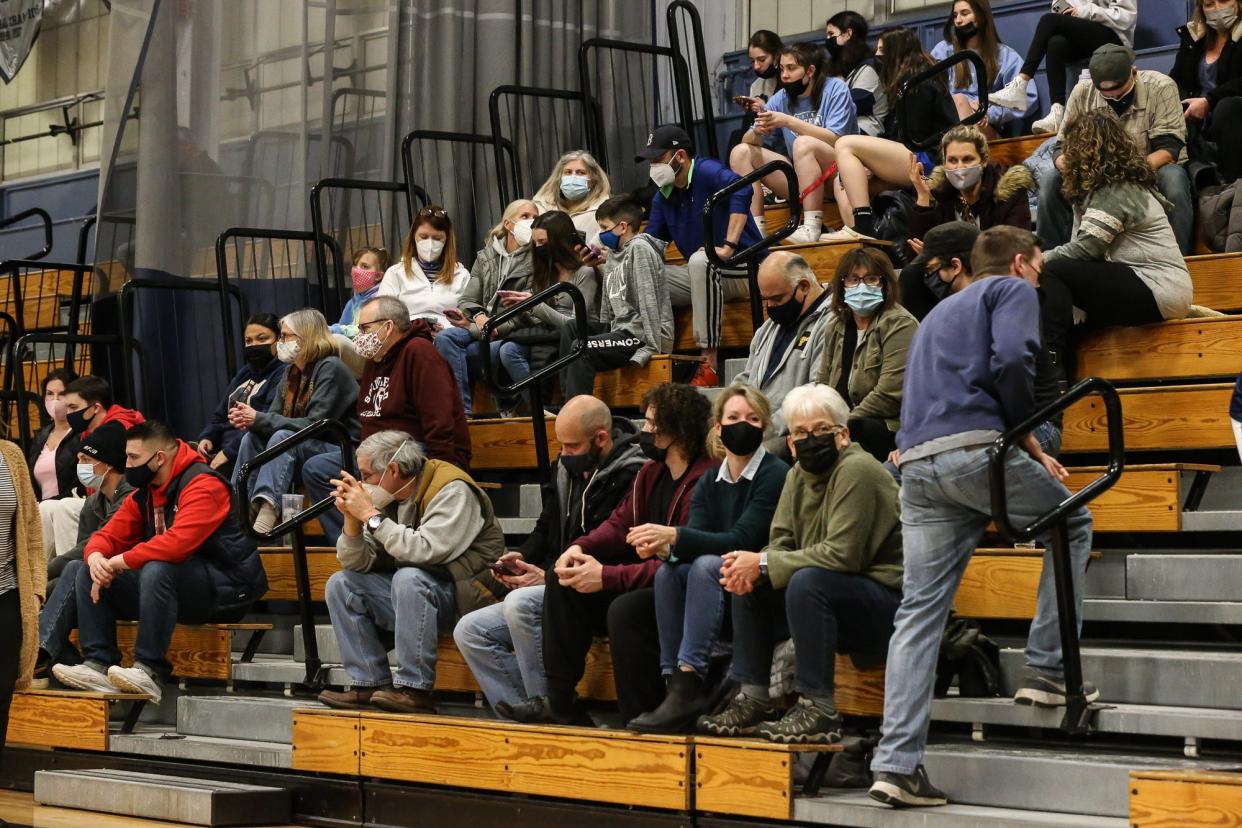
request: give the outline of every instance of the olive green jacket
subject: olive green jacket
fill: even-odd
[[[895,433],[898,429],[907,353],[918,324],[914,316],[900,305],[894,305],[874,318],[865,331],[859,331],[848,384],[848,402],[851,407],[850,418],[877,418],[885,420],[888,428]],[[828,320],[824,335],[823,357],[815,380],[835,388],[840,380],[843,368],[843,356],[846,320],[839,314],[834,314]]]

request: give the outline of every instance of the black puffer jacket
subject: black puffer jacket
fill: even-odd
[[[1242,95],[1242,20],[1235,24],[1217,62],[1217,87],[1205,96],[1200,85],[1199,67],[1207,47],[1210,30],[1202,20],[1192,20],[1177,30],[1180,41],[1179,49],[1170,75],[1177,84],[1181,98],[1206,97],[1212,109],[1224,98]]]

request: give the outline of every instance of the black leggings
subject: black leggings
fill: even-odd
[[[889,430],[885,420],[871,417],[851,418],[848,422],[851,440],[857,443],[880,462],[884,462],[896,447],[895,438],[895,433]]]
[[[1218,170],[1226,183],[1233,183],[1242,173],[1242,145],[1236,142],[1236,137],[1242,133],[1242,97],[1235,97],[1222,98],[1210,112],[1208,132],[1209,136],[1217,145],[1216,162]]]
[[[1052,103],[1064,104],[1067,98],[1066,87],[1066,72],[1070,62],[1088,59],[1096,49],[1105,44],[1120,44],[1121,40],[1115,31],[1101,23],[1077,18],[1065,14],[1049,13],[1042,16],[1034,33],[1021,74],[1033,78],[1042,62],[1047,58],[1047,80]]]
[[[2,755],[6,739],[9,711],[18,674],[18,667],[22,646],[22,621],[18,589],[14,589],[0,595],[0,628],[5,632],[0,637],[0,755]]]
[[[1068,289],[1073,298],[1073,305],[1086,312],[1085,330],[1117,325],[1132,326],[1154,323],[1164,320],[1151,291],[1130,266],[1104,261],[1084,261],[1066,258],[1059,258],[1044,265],[1040,281],[1058,280]]]

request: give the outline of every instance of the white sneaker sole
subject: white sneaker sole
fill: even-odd
[[[108,680],[117,691],[136,694],[145,695],[151,699],[153,703],[157,704],[161,701],[162,693],[158,692],[152,692],[150,688],[144,687],[136,682],[133,682],[121,675],[113,674],[109,674]]]
[[[119,692],[116,687],[109,682],[106,677],[100,674],[100,684],[78,679],[74,673],[57,674],[54,670],[53,675],[62,684],[73,689],[108,694],[114,694]]]
[[[872,799],[894,807],[933,807],[947,805],[947,797],[925,797],[916,795],[896,785],[885,782],[874,782],[868,793]]]
[[[1030,706],[1047,707],[1062,707],[1066,705],[1066,698],[1064,693],[1040,690],[1032,688],[1023,688],[1014,695],[1014,703]],[[1100,697],[1097,689],[1086,695],[1086,701],[1090,703],[1095,701]]]

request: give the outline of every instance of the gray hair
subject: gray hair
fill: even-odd
[[[820,383],[813,383],[796,387],[785,395],[780,412],[787,428],[792,419],[807,420],[821,415],[826,417],[835,425],[846,426],[848,422],[850,407],[838,392],[830,386]]]
[[[411,325],[410,313],[404,302],[396,297],[384,295],[373,298],[364,303],[363,307],[374,306],[376,311],[376,321],[392,321],[398,331],[407,331]]]
[[[768,273],[775,271],[781,276],[789,288],[796,288],[799,282],[805,279],[809,283],[814,284],[818,282],[817,276],[807,260],[799,254],[779,249],[767,258],[762,266]]]
[[[387,430],[375,433],[363,440],[357,450],[358,457],[371,460],[373,469],[378,471],[393,463],[397,465],[400,474],[406,478],[414,478],[422,471],[427,459],[422,447],[409,433],[395,430]]]

